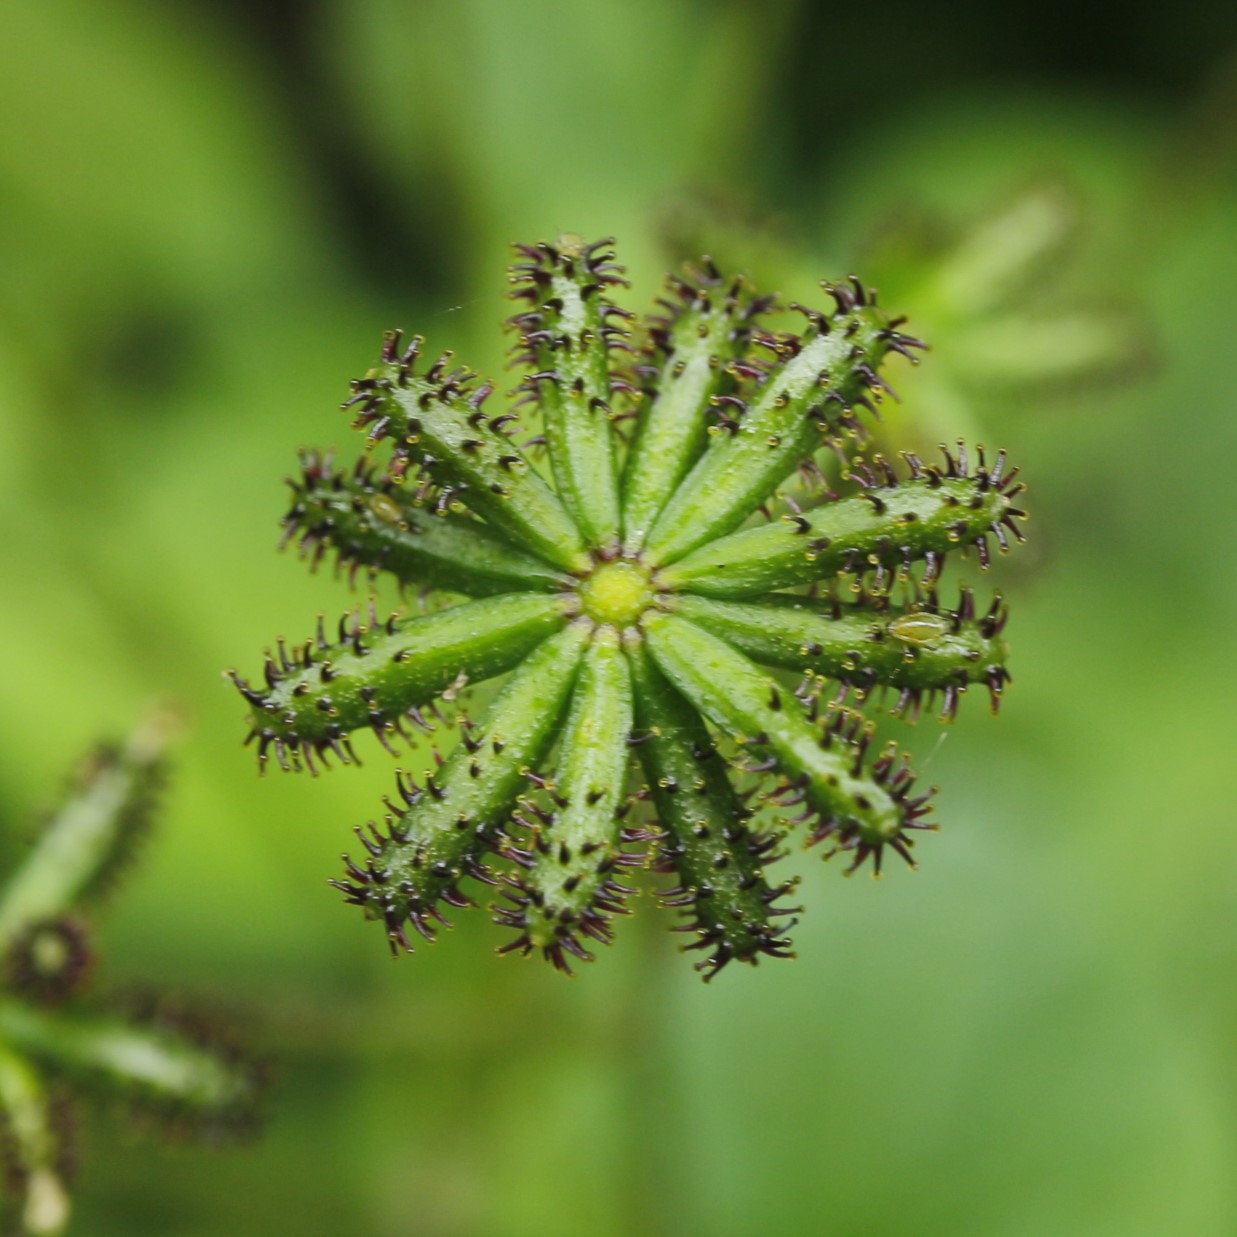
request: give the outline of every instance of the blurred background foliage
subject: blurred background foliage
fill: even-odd
[[[1237,839],[1231,757],[1237,531],[1227,473],[1237,441],[1237,10],[1217,2],[1167,7],[1012,0],[1006,6],[641,0],[341,0],[157,4],[150,0],[16,0],[0,13],[0,639],[7,650],[0,720],[0,812],[23,820],[75,754],[101,733],[122,734],[152,697],[174,697],[192,714],[164,827],[105,931],[112,976],[176,985],[231,1010],[284,1065],[268,1137],[246,1151],[170,1152],[91,1127],[76,1230],[96,1234],[711,1234],[1227,1234],[1237,1231]],[[965,435],[1009,448],[1032,484],[1033,548],[1011,566],[1015,684],[999,723],[973,705],[943,740],[932,722],[913,735],[948,827],[923,847],[923,872],[849,882],[808,855],[798,961],[698,983],[655,914],[623,924],[618,946],[573,982],[490,953],[499,931],[471,916],[437,948],[393,965],[377,932],[326,888],[340,849],[392,780],[388,758],[324,778],[256,777],[224,666],[256,669],[260,647],[350,603],[346,588],[273,551],[296,447],[352,443],[336,400],[376,354],[381,329],[398,323],[496,372],[506,243],[562,231],[617,235],[644,307],[669,260],[703,247],[789,296],[808,300],[817,278],[860,270],[935,346],[922,370],[890,369],[905,398],[888,431],[899,444]]]

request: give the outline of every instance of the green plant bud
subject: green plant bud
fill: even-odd
[[[1107,307],[1085,307],[1066,312],[1006,313],[995,319],[960,324],[953,329],[957,348],[968,360],[962,373],[968,384],[983,396],[1034,398],[1072,393],[1143,374],[1154,364],[1154,352],[1147,328],[1126,311]]]
[[[398,781],[404,809],[391,804],[385,834],[371,822],[368,831],[357,831],[368,852],[362,867],[345,856],[346,877],[331,883],[345,894],[347,902],[363,907],[367,916],[383,920],[393,952],[411,951],[407,925],[431,941],[434,936],[433,922],[446,923],[438,907],[440,900],[459,907],[472,904],[457,886],[466,875],[490,881],[481,859],[504,841],[506,824],[531,771],[548,750],[556,734],[592,624],[582,619],[544,642],[526,658],[489,707],[475,734],[469,730],[438,772],[427,775],[424,786],[403,775]]]
[[[417,336],[401,354],[399,332],[387,334],[381,365],[353,383],[354,396],[343,406],[359,405],[356,426],[367,429],[370,443],[390,438],[394,443],[393,475],[402,476],[410,465],[416,465],[422,477],[414,498],[445,512],[460,502],[551,564],[571,572],[586,572],[590,563],[578,529],[557,495],[535,470],[509,434],[515,419],[512,413],[489,415],[483,407],[493,388],[488,382],[473,388],[474,373],[461,367],[450,368],[452,353],[444,353],[421,375],[414,368],[424,341]]]
[[[707,258],[699,271],[689,269],[687,278],[669,277],[666,284],[667,296],[658,303],[665,313],[650,317],[647,330],[651,342],[641,370],[655,379],[641,409],[623,476],[624,543],[629,553],[639,549],[664,505],[706,446],[710,421],[724,427],[737,426],[736,415],[745,410],[732,365],[745,355],[756,316],[770,307],[772,298],[753,299],[742,279],[727,280]]]
[[[0,890],[0,1157],[0,1230],[36,1234],[60,1233],[68,1217],[70,1203],[63,1183],[71,1156],[72,1114],[66,1090],[103,1089],[115,1099],[194,1131],[214,1132],[253,1124],[262,1083],[261,1071],[235,1052],[151,1010],[143,1016],[90,1012],[85,984],[96,963],[88,929],[77,914],[114,886],[114,873],[133,853],[135,839],[146,832],[175,718],[165,711],[155,715],[123,745],[101,746],[82,766],[61,806]]]
[[[666,681],[637,640],[629,640],[627,650],[637,691],[637,747],[660,828],[655,870],[676,874],[680,883],[660,894],[663,905],[682,909],[687,922],[677,929],[696,935],[684,949],[711,951],[695,967],[709,980],[732,960],[756,963],[760,956],[794,957],[786,933],[794,923],[775,922],[801,909],[773,905],[794,888],[794,879],[771,885],[766,878],[763,865],[778,860],[781,835],[771,830],[755,831],[746,824],[752,814],[732,786],[723,761],[698,713]]]
[[[919,712],[924,695],[942,694],[942,719],[955,716],[961,696],[974,682],[987,686],[995,710],[1009,676],[1005,668],[1006,644],[999,638],[1008,617],[999,594],[983,617],[977,617],[973,593],[965,588],[954,611],[943,609],[932,592],[910,607],[898,607],[879,597],[869,605],[826,605],[808,598],[772,595],[760,603],[729,602],[683,594],[675,600],[675,611],[762,664],[793,669],[858,688],[863,695],[880,686],[898,689],[895,713]]]
[[[367,725],[388,747],[391,734],[406,734],[402,727],[406,718],[427,731],[433,727],[419,710],[437,697],[458,694],[468,683],[478,683],[510,669],[564,622],[571,604],[562,597],[538,593],[521,593],[471,602],[439,613],[364,625],[357,614],[340,622],[339,643],[328,643],[320,623],[317,640],[310,640],[290,654],[280,644],[278,660],[267,654],[265,692],[230,673],[252,709],[252,739],[257,739],[259,760],[264,763],[272,745],[283,768],[296,767],[302,753],[313,772],[315,750],[324,760],[329,749],[345,763],[356,759],[346,736]]]
[[[930,307],[976,319],[1016,303],[1020,295],[1033,288],[1054,268],[1078,228],[1081,204],[1059,184],[1047,182],[1034,185],[972,224],[931,268],[922,295]]]
[[[874,573],[873,589],[882,591],[896,574],[906,575],[916,561],[924,564],[924,584],[936,581],[948,553],[974,546],[984,569],[990,562],[989,536],[995,539],[1001,551],[1023,536],[1018,523],[1026,514],[1013,503],[1023,487],[1015,481],[1017,470],[1007,470],[1004,452],[999,454],[989,469],[981,448],[974,474],[969,473],[965,447],[955,455],[945,451],[944,467],[925,465],[916,455],[906,455],[911,478],[899,480],[887,462],[877,457],[874,469],[861,464],[853,475],[863,488],[859,495],[826,503],[820,507],[721,538],[663,569],[659,577],[664,586],[722,598],[760,597],[768,592],[848,573]]]
[[[3,1143],[6,1177],[4,1195],[0,1207],[19,1231],[32,1237],[59,1234],[68,1222],[71,1207],[63,1179],[63,1136],[56,1123],[52,1104],[38,1075],[26,1060],[0,1043],[0,1137]]]
[[[557,489],[589,545],[609,552],[617,545],[620,517],[614,437],[611,427],[614,393],[632,389],[629,384],[611,376],[609,352],[629,349],[626,331],[616,323],[632,317],[607,299],[606,288],[628,284],[614,260],[611,238],[587,245],[577,236],[561,236],[556,244],[516,245],[520,260],[511,267],[512,298],[524,303],[507,325],[519,335],[512,362],[529,371],[517,391],[541,410],[547,449]]]
[[[521,591],[571,588],[572,578],[519,549],[488,525],[466,515],[435,511],[415,503],[405,489],[388,478],[376,479],[373,468],[362,459],[350,473],[334,467],[330,456],[311,451],[302,454],[302,477],[291,482],[294,503],[284,519],[285,545],[295,540],[299,553],[316,567],[329,550],[335,551],[338,566],[347,569],[354,583],[358,569],[388,573],[402,585],[451,591],[474,597]]]
[[[1113,280],[1079,279],[1076,260],[1085,247],[1087,204],[1064,185],[1039,180],[1002,196],[969,220],[923,215],[909,228],[887,229],[864,260],[880,287],[910,309],[937,346],[938,356],[928,372],[909,381],[907,395],[920,427],[921,438],[978,426],[1000,409],[1036,418],[1045,414],[1052,403],[1090,401],[1107,388],[1146,376],[1159,351],[1148,321]]]
[[[647,539],[652,562],[666,564],[738,527],[769,498],[789,475],[826,440],[861,431],[853,406],[873,406],[888,388],[876,371],[891,348],[909,353],[920,342],[901,335],[857,280],[850,286],[825,286],[839,304],[834,316],[806,309],[809,325],[804,335],[758,336],[756,341],[772,352],[773,364],[762,367],[763,382],[731,432],[722,429],[664,508]]]
[[[517,874],[506,897],[512,907],[497,910],[498,923],[517,928],[519,936],[503,950],[539,951],[558,969],[570,972],[570,957],[589,962],[593,957],[580,940],[581,935],[607,944],[611,938],[611,916],[626,913],[622,898],[634,891],[617,882],[616,871],[643,861],[621,852],[618,807],[623,798],[632,720],[631,676],[614,627],[601,626],[582,660],[552,782],[546,788],[552,807],[541,820],[526,820],[529,834],[527,849],[511,847],[507,854],[526,870]]]
[[[650,651],[665,676],[698,710],[734,740],[772,758],[786,775],[786,782],[769,793],[768,800],[784,807],[804,804],[803,820],[812,820],[809,842],[832,840],[835,850],[853,851],[852,872],[871,855],[878,874],[884,847],[888,845],[911,864],[907,831],[921,828],[930,795],[908,798],[914,778],[892,748],[868,765],[865,757],[873,732],[852,715],[839,711],[823,725],[813,720],[793,694],[723,641],[678,616],[661,615],[649,620],[646,630]]]
[[[42,1063],[47,1069],[81,1086],[108,1094],[185,1129],[216,1133],[245,1132],[255,1120],[264,1088],[261,1068],[231,1047],[218,1042],[198,1028],[188,1031],[166,1017],[155,1017],[147,1025],[95,1013],[48,1012],[13,1001],[0,1001],[0,1040]]]
[[[151,810],[163,781],[165,753],[172,722],[163,714],[138,731],[124,747],[101,745],[81,766],[64,801],[51,816],[31,852],[0,893],[0,952],[7,952],[36,925],[60,919],[65,912],[91,902],[111,887],[118,872],[126,866],[149,825]]]

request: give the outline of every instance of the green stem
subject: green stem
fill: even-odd
[[[851,409],[856,402],[870,402],[868,391],[879,397],[884,385],[875,373],[896,335],[882,311],[845,295],[834,318],[817,313],[809,314],[809,331],[802,337],[764,337],[763,341],[779,360],[731,431],[721,430],[663,510],[647,539],[651,561],[664,565],[738,527],[776,492],[777,487],[828,438],[859,427]]]
[[[767,301],[752,302],[740,280],[727,283],[711,263],[691,281],[671,277],[667,290],[684,304],[668,304],[670,317],[651,319],[650,335],[664,358],[654,391],[645,399],[623,474],[624,545],[629,553],[639,550],[662,509],[705,447],[710,414],[716,413],[715,396],[735,385],[728,365],[745,352],[755,314],[767,306]]]
[[[370,838],[360,835],[370,854],[362,867],[348,860],[346,879],[333,882],[353,904],[363,907],[367,916],[383,920],[393,949],[411,950],[405,924],[432,940],[440,898],[456,906],[469,904],[456,886],[466,875],[487,879],[480,860],[503,840],[506,823],[530,772],[542,760],[556,733],[592,623],[581,620],[546,641],[524,661],[492,703],[474,735],[466,732],[439,772],[427,776],[424,787],[404,777],[399,784],[407,806],[401,813],[393,806],[385,836],[373,826]]]
[[[880,459],[881,477],[868,471],[861,495],[830,501],[820,507],[718,539],[661,570],[662,585],[723,598],[758,597],[775,590],[826,579],[841,573],[876,573],[876,588],[883,588],[895,573],[905,573],[915,561],[926,564],[925,583],[935,580],[948,553],[976,546],[982,567],[989,563],[989,536],[1004,550],[1011,534],[1019,540],[1023,536],[1016,522],[1025,514],[1012,503],[1021,486],[1011,484],[1016,473],[1004,471],[1003,454],[989,471],[981,457],[974,476],[965,475],[966,458],[949,456],[944,471],[909,456],[913,477],[899,481]]]
[[[330,549],[354,577],[358,568],[389,573],[402,585],[446,590],[476,597],[528,590],[559,590],[572,587],[573,579],[520,549],[484,522],[452,511],[438,512],[415,502],[405,488],[388,479],[376,480],[372,468],[361,460],[351,474],[334,468],[329,458],[310,451],[302,456],[302,478],[293,484],[293,506],[284,520],[285,544],[295,537],[301,557],[309,558],[315,567]]]
[[[268,656],[266,671],[267,690],[256,689],[232,675],[251,705],[253,734],[259,742],[259,760],[265,760],[268,747],[273,745],[283,766],[303,753],[313,772],[313,752],[332,750],[345,762],[355,758],[345,741],[349,733],[368,725],[384,743],[400,729],[406,717],[425,730],[431,726],[418,710],[445,692],[456,692],[509,670],[565,622],[574,605],[571,595],[520,593],[466,603],[441,612],[366,627],[358,620],[342,642],[328,645],[323,631],[288,656],[282,652],[279,662]]]
[[[790,912],[771,904],[793,886],[789,881],[773,887],[765,880],[764,864],[780,857],[777,848],[780,834],[753,832],[746,823],[752,813],[740,800],[727,775],[726,767],[698,713],[671,687],[650,659],[638,639],[628,639],[627,650],[637,691],[638,750],[660,825],[665,832],[656,867],[677,873],[681,884],[661,895],[664,905],[683,908],[690,921],[679,929],[692,931],[697,939],[684,948],[711,951],[696,967],[708,980],[732,959],[754,962],[760,953],[781,957],[792,956],[789,941],[774,919]]]
[[[383,363],[354,384],[358,426],[368,427],[371,441],[393,438],[397,465],[415,464],[423,474],[421,497],[446,511],[459,501],[549,562],[573,574],[587,571],[590,561],[579,531],[557,495],[533,467],[507,432],[510,414],[488,415],[482,405],[492,389],[488,384],[472,389],[472,371],[449,368],[452,354],[444,353],[421,375],[414,368],[422,341],[417,336],[404,354],[398,354],[398,337],[388,336]]]
[[[93,760],[82,780],[50,820],[33,849],[0,894],[0,953],[10,949],[16,937],[36,922],[53,919],[102,888],[109,875],[128,853],[134,838],[144,827],[147,803],[157,784],[170,725],[168,718],[158,718],[136,733],[123,750],[102,749]]]
[[[882,846],[890,844],[909,862],[903,830],[918,827],[916,820],[925,810],[923,803],[906,801],[912,780],[908,770],[895,768],[895,752],[887,751],[869,768],[864,763],[872,729],[845,729],[846,714],[837,714],[833,728],[815,723],[794,695],[731,646],[686,620],[672,615],[660,615],[645,623],[650,651],[665,676],[691,703],[735,741],[773,756],[789,777],[770,797],[783,803],[804,803],[807,815],[819,818],[811,840],[835,839],[840,849],[854,849],[856,867],[871,853],[879,859]]]
[[[973,595],[966,590],[956,611],[944,611],[930,598],[910,608],[885,605],[832,607],[824,612],[810,599],[772,595],[762,604],[727,602],[681,594],[673,601],[673,610],[765,665],[787,668],[856,686],[865,692],[882,685],[897,688],[902,694],[896,711],[903,711],[924,693],[944,692],[944,716],[953,716],[961,694],[974,682],[987,685],[997,700],[1008,677],[1004,665],[1007,648],[999,638],[1006,617],[998,597],[984,617],[975,618]]]
[[[138,1026],[104,1016],[45,1012],[15,1001],[0,1002],[0,1040],[85,1083],[149,1101],[165,1109],[221,1116],[236,1114],[254,1100],[255,1080],[250,1070],[168,1028]]]
[[[43,1084],[26,1060],[0,1043],[0,1103],[10,1139],[12,1165],[24,1195],[20,1212],[20,1222],[24,1233],[42,1236],[60,1233],[69,1219],[70,1201],[57,1167],[59,1156],[58,1139]]]
[[[515,898],[522,935],[515,943],[526,950],[539,949],[560,969],[570,970],[567,954],[588,961],[592,956],[579,941],[579,932],[601,941],[610,940],[609,916],[623,912],[622,899],[627,890],[611,879],[625,857],[620,853],[617,809],[624,795],[632,719],[631,675],[614,627],[600,627],[582,661],[563,738],[550,796],[556,808],[541,821],[530,821],[530,850],[516,854],[528,872],[516,877],[524,894]]]
[[[620,312],[603,295],[607,285],[619,282],[609,240],[586,246],[579,238],[563,236],[556,245],[519,246],[527,261],[512,266],[512,280],[520,285],[510,294],[529,303],[513,323],[521,334],[515,357],[532,369],[521,388],[541,409],[549,458],[558,491],[589,544],[608,553],[617,546],[620,516],[613,430],[611,424],[614,383],[610,372],[609,353],[625,333],[609,324],[609,316]]]

